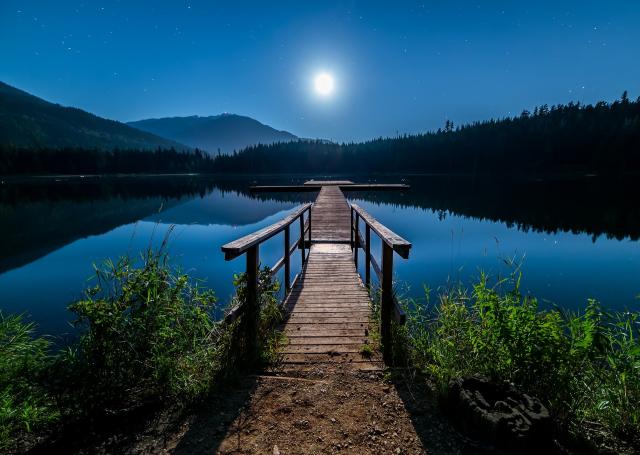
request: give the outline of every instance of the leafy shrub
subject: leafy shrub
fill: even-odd
[[[50,345],[48,340],[42,337],[34,338],[34,323],[25,323],[20,315],[5,316],[0,311],[0,449],[5,449],[9,447],[12,435],[19,431],[32,431],[58,419],[60,414],[57,407],[42,385],[42,375],[51,362],[47,352]]]
[[[137,262],[125,256],[116,262],[109,261],[95,270],[97,284],[86,291],[84,298],[68,307],[75,316],[80,335],[78,341],[56,354],[50,353],[51,345],[46,338],[33,338],[34,324],[23,322],[20,316],[4,317],[0,312],[0,450],[15,445],[18,432],[39,429],[62,418],[73,419],[115,413],[165,398],[185,404],[207,394],[226,375],[232,375],[238,370],[239,360],[256,358],[264,362],[278,361],[278,347],[286,341],[277,328],[282,316],[278,300],[279,284],[272,279],[268,268],[260,271],[258,295],[257,332],[249,344],[243,329],[248,321],[242,316],[233,322],[215,321],[212,311],[216,302],[213,291],[194,285],[188,276],[172,269],[162,248],[157,252],[147,250]],[[246,278],[244,274],[235,277],[237,292],[232,304],[242,304],[246,299]],[[248,345],[256,352],[247,352]]]
[[[269,267],[265,267],[259,270],[258,279],[258,311],[256,331],[256,343],[253,347],[256,352],[248,353],[246,357],[250,362],[256,358],[263,363],[276,363],[280,360],[279,348],[287,342],[282,332],[278,330],[278,325],[282,320],[283,316],[278,297],[280,283],[273,279]],[[231,306],[243,305],[246,300],[246,273],[234,275],[234,285],[236,289],[236,293]],[[251,345],[245,341],[245,348]],[[241,334],[237,333],[237,338],[241,339]]]
[[[148,251],[143,255],[141,267],[125,256],[116,263],[108,261],[104,267],[96,269],[97,285],[87,291],[84,299],[73,304],[69,308],[77,317],[76,324],[84,330],[75,352],[65,359],[78,387],[94,407],[117,406],[161,396],[167,396],[189,400],[207,391],[211,386],[225,351],[224,329],[212,319],[211,311],[216,301],[213,292],[191,285],[188,275],[176,273],[168,266],[166,254]]]
[[[586,424],[602,426],[613,434],[632,439],[640,435],[640,370],[639,313],[605,313],[596,301],[591,299],[582,313],[564,313],[556,309],[542,310],[534,298],[521,295],[519,288],[519,275],[491,286],[483,274],[471,293],[458,289],[442,295],[435,310],[422,306],[414,306],[409,315],[406,336],[410,344],[412,361],[433,379],[441,395],[445,397],[449,381],[454,377],[481,374],[498,381],[509,381],[546,402],[562,426],[573,431]],[[511,289],[501,291],[506,284]]]

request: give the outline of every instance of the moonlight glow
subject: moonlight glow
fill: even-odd
[[[314,85],[316,93],[321,96],[325,97],[331,95],[334,90],[334,79],[332,75],[323,71],[322,73],[317,74],[314,80]]]

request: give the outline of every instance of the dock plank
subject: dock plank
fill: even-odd
[[[288,313],[288,318],[283,328],[284,333],[289,341],[282,351],[284,364],[290,367],[297,365],[345,363],[359,369],[376,369],[379,365],[379,359],[369,359],[361,355],[362,346],[371,343],[369,325],[370,311],[370,298],[355,268],[350,245],[338,243],[312,243],[308,261],[303,270],[297,283],[285,299],[284,306]],[[339,209],[342,209],[343,196],[338,187],[333,187],[325,193],[324,206],[312,208],[312,240],[318,226],[314,223],[325,221],[320,226],[327,230],[334,229],[335,225],[348,229],[340,240],[349,240],[348,234],[350,210],[345,200],[344,204],[349,211],[342,211],[341,217],[347,216],[346,221],[338,219],[331,220],[330,216],[318,217],[322,210],[330,210],[329,199],[337,200]],[[326,239],[325,231],[320,231],[319,235]],[[342,199],[337,198],[335,190],[339,191]]]

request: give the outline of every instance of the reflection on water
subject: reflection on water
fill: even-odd
[[[508,273],[503,260],[524,257],[525,289],[546,300],[568,308],[580,308],[589,296],[600,299],[608,306],[618,308],[635,305],[634,295],[640,293],[640,209],[628,195],[635,193],[631,181],[604,182],[594,179],[520,182],[420,176],[407,178],[412,188],[404,193],[391,191],[348,194],[383,223],[414,243],[410,261],[396,260],[397,277],[412,296],[421,296],[423,282],[434,288],[475,278],[481,269],[498,274]],[[314,193],[249,193],[250,180],[218,179],[193,176],[108,178],[5,181],[0,186],[0,309],[7,312],[28,312],[45,332],[59,334],[68,331],[66,305],[79,296],[92,272],[91,263],[138,252],[150,245],[158,245],[171,224],[177,226],[170,243],[170,252],[176,264],[215,289],[222,302],[227,302],[232,292],[232,275],[243,270],[243,259],[225,262],[219,248],[224,243],[276,221],[302,201],[314,200]],[[277,236],[261,247],[261,260],[271,266],[282,254],[281,239]],[[303,178],[262,180],[258,183],[299,183]],[[398,181],[398,177],[379,177],[375,180]]]

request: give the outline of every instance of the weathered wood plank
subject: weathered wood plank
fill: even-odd
[[[324,244],[312,244],[308,260],[298,282],[284,302],[284,307],[289,314],[283,330],[290,343],[282,349],[285,364],[302,364],[348,362],[372,368],[370,361],[359,354],[362,345],[370,343],[369,334],[370,302],[367,290],[363,287],[351,257],[351,249],[349,245]],[[312,211],[312,235],[315,236],[316,223],[321,224],[322,218],[314,218],[315,205]],[[350,211],[342,195],[340,195],[347,221]],[[327,227],[331,220],[326,219]]]
[[[250,248],[267,240],[280,232],[289,225],[296,221],[304,212],[310,208],[311,203],[306,203],[301,206],[292,213],[280,221],[264,228],[258,231],[228,243],[221,247],[222,252],[225,253],[225,259],[228,260],[235,258],[245,252]]]
[[[360,346],[368,342],[367,336],[364,335],[360,336],[337,336],[333,335],[319,336],[306,336],[292,337],[289,341],[289,345],[356,345]]]
[[[292,192],[305,192],[318,191],[325,184],[321,183],[315,184],[289,185],[255,185],[249,187],[250,191],[257,192],[281,192],[285,191]],[[351,183],[338,185],[342,191],[365,191],[388,190],[406,190],[410,188],[410,185],[405,184],[383,183],[364,183]]]
[[[350,241],[350,208],[343,193],[338,186],[323,186],[320,190],[318,196],[311,209],[312,231],[312,242],[324,242],[328,241],[339,242],[346,242]]]
[[[332,364],[338,362],[343,363],[364,364],[365,366],[369,366],[373,363],[377,363],[382,364],[376,355],[373,359],[364,357],[359,353],[347,353],[315,354],[311,353],[297,354],[287,354],[283,356],[283,363],[288,364],[298,363],[305,364],[311,363],[314,364]]]
[[[379,222],[367,212],[356,204],[352,204],[351,206],[365,221],[378,236],[389,246],[402,257],[406,259],[409,257],[409,252],[411,248],[411,243],[407,241],[395,233]]]
[[[303,344],[289,344],[280,351],[284,354],[319,354],[342,353],[357,353],[361,352],[363,343],[353,343],[351,344],[315,344],[311,345]]]

